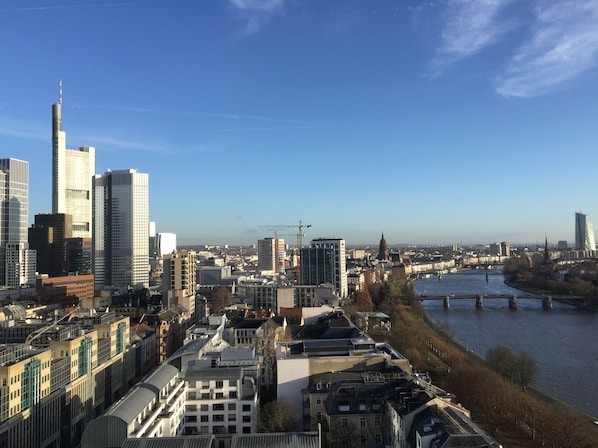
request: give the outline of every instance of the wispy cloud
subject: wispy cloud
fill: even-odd
[[[553,1],[541,1],[536,10],[536,19],[531,38],[519,48],[506,68],[505,72],[496,82],[496,90],[500,95],[514,97],[533,97],[547,94],[559,89],[565,84],[596,66],[598,61],[598,0],[581,0],[563,1],[555,0]]]
[[[93,146],[101,146],[102,150],[115,151],[127,150],[132,151],[140,151],[158,153],[173,153],[174,151],[166,145],[160,143],[135,140],[126,138],[91,135],[82,136],[74,135],[74,139],[78,141],[84,141]]]
[[[282,13],[286,0],[229,0],[230,5],[234,8],[239,17],[245,22],[241,35],[244,37],[253,34],[262,28],[273,16]]]
[[[7,116],[0,116],[0,121],[3,125],[0,125],[0,135],[2,136],[19,138],[28,140],[43,141],[51,141],[51,135],[48,129],[38,125],[30,123],[16,121]]]
[[[98,3],[76,4],[47,5],[41,6],[22,7],[10,8],[4,8],[0,9],[2,11],[14,10],[19,11],[51,10],[56,9],[86,8],[124,6],[131,6],[136,4],[132,2],[126,2],[124,3]]]
[[[441,75],[444,68],[461,60],[472,56],[476,54],[497,42],[502,36],[515,25],[512,21],[504,20],[501,13],[514,0],[449,0],[444,18],[444,26],[441,32],[439,46],[436,53],[436,57],[432,60],[429,66],[429,77],[435,77]]]

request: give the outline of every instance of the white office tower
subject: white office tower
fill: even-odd
[[[335,252],[334,254],[335,272],[335,289],[338,295],[342,298],[346,298],[348,293],[348,284],[346,266],[345,239],[337,238],[319,238],[311,241],[311,248],[333,248]]]
[[[102,175],[95,175],[93,179],[93,263],[96,289],[103,286],[136,287],[149,286],[149,193],[147,173],[139,173],[133,169],[109,171]]]
[[[176,305],[181,306],[187,310],[191,315],[195,314],[196,274],[195,269],[195,251],[174,251],[163,256],[163,269],[162,286],[164,303],[169,306]]]
[[[596,249],[594,233],[591,217],[585,214],[576,212],[575,217],[575,246],[576,250],[587,251],[590,256]]]
[[[16,287],[26,284],[31,284],[35,276],[35,251],[29,250],[28,245],[28,162],[11,158],[0,159],[0,286],[7,286]]]
[[[263,272],[284,272],[285,262],[285,255],[284,240],[277,238],[267,238],[258,240],[258,271]]]
[[[92,202],[92,178],[95,174],[95,147],[80,147],[76,150],[66,149],[66,134],[62,129],[62,83],[60,83],[59,99],[57,103],[52,106],[52,213],[72,214],[73,224],[73,238],[91,238]]]
[[[163,258],[167,254],[169,254],[176,250],[177,245],[176,238],[176,234],[172,233],[157,233],[156,240],[156,251],[158,257]]]

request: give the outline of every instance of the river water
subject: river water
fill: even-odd
[[[433,321],[439,323],[445,322],[449,324],[455,338],[484,358],[489,350],[499,344],[507,347],[514,352],[522,349],[537,361],[538,371],[534,386],[598,419],[598,313],[579,311],[574,307],[554,301],[552,310],[543,310],[541,300],[518,299],[518,310],[509,310],[507,299],[486,299],[482,310],[476,309],[474,299],[451,299],[449,311],[444,309],[442,300],[423,301],[425,310]],[[486,279],[485,270],[469,270],[443,275],[440,281],[436,276],[416,281],[414,285],[415,292],[421,295],[430,295],[489,294],[493,293],[523,295],[528,293],[506,286],[500,269],[492,269]]]

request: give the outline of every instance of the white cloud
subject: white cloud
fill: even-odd
[[[436,56],[430,63],[430,77],[440,76],[444,67],[476,54],[495,43],[508,31],[513,27],[513,22],[505,20],[501,15],[505,8],[513,0],[451,0],[447,7],[444,26],[441,32],[440,41]]]
[[[229,0],[229,2],[235,9],[241,18],[245,21],[245,25],[242,31],[242,36],[247,36],[256,32],[275,15],[282,13],[284,5],[286,0]]]
[[[596,66],[598,59],[598,0],[576,0],[568,1],[557,0],[553,1],[542,1],[536,11],[536,18],[531,37],[515,53],[502,76],[496,81],[496,90],[500,95],[516,97],[533,97],[543,95],[559,89],[567,82]]]

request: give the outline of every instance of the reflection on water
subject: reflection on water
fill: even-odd
[[[598,313],[584,312],[565,304],[554,302],[552,310],[543,310],[541,300],[519,299],[517,303],[518,310],[509,310],[507,299],[492,299],[484,298],[484,310],[476,309],[474,299],[451,299],[451,310],[444,309],[442,300],[424,301],[424,307],[434,322],[448,322],[456,338],[484,358],[489,350],[499,344],[509,347],[512,351],[523,350],[534,357],[538,365],[538,376],[535,382],[537,387],[593,416],[598,416]],[[498,294],[522,295],[526,293],[507,286],[500,271],[492,270],[486,279],[485,271],[464,271],[454,274],[444,274],[441,280],[436,277],[415,281],[415,291],[421,295]]]

